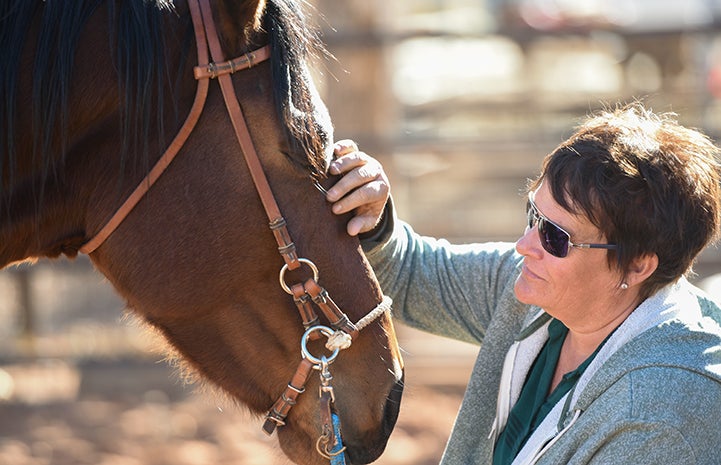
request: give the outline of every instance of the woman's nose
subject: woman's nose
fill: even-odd
[[[540,250],[540,242],[538,239],[538,234],[535,225],[532,227],[526,226],[524,233],[516,242],[515,245],[516,250],[520,255],[527,256],[532,255]]]

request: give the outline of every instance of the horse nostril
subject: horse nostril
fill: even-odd
[[[355,447],[347,443],[347,456],[352,464],[367,464],[373,462],[378,459],[385,449],[388,439],[394,428],[399,415],[401,399],[404,387],[404,371],[399,379],[393,386],[388,394],[384,408],[384,415],[379,438],[377,444],[373,447]]]
[[[399,415],[401,400],[404,388],[404,372],[402,372],[401,379],[396,382],[388,395],[385,407],[385,414],[383,422],[384,432],[389,436],[394,428]]]

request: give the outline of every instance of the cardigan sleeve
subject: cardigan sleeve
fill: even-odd
[[[384,291],[394,300],[393,315],[405,323],[421,330],[471,343],[480,344],[494,314],[518,303],[513,292],[514,283],[518,274],[521,258],[515,251],[513,243],[496,243],[452,244],[445,240],[419,235],[407,224],[397,218],[390,201],[379,225],[369,236],[362,239],[363,247]]]

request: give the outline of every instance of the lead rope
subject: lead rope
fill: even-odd
[[[320,404],[320,416],[322,427],[321,435],[316,444],[316,448],[319,454],[330,461],[331,465],[345,465],[345,447],[343,446],[340,431],[340,420],[338,416],[332,409],[335,398],[333,388],[330,383],[332,376],[329,369],[330,361],[323,355],[320,365],[320,386],[319,390]]]
[[[333,424],[335,435],[337,439],[337,443],[335,447],[329,452],[331,465],[346,465],[345,454],[340,453],[345,450],[345,446],[343,446],[340,434],[340,420],[337,414],[333,413],[332,416]]]

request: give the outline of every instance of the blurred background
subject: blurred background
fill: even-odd
[[[717,141],[721,134],[721,0],[314,0],[312,14],[334,59],[316,64],[316,79],[336,125],[336,138],[356,139],[361,148],[381,160],[389,174],[399,215],[422,233],[458,241],[515,240],[524,229],[524,200],[521,193],[527,178],[536,175],[541,159],[572,132],[573,126],[596,108],[640,99],[656,111],[677,112],[682,123],[701,129]],[[124,304],[84,256],[72,262],[61,260],[14,267],[0,272],[0,465],[245,465],[286,463],[271,439],[261,434],[258,420],[181,380],[163,358],[162,344],[124,313]],[[399,328],[407,365],[407,387],[399,422],[379,465],[438,463],[477,350],[473,347]],[[714,246],[703,252],[693,280],[721,298],[721,252]]]

